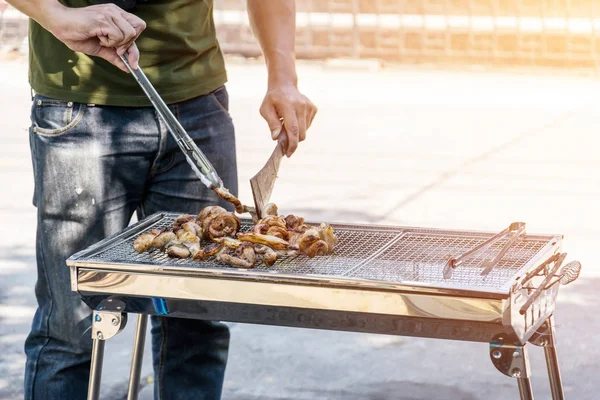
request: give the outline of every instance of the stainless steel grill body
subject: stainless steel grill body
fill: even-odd
[[[524,343],[554,311],[558,285],[546,290],[523,316],[517,312],[536,283],[535,278],[522,288],[519,279],[527,272],[558,251],[561,243],[561,236],[528,235],[511,247],[497,267],[485,277],[480,274],[484,260],[492,258],[503,245],[502,241],[457,268],[450,279],[443,279],[443,266],[449,256],[462,254],[491,237],[491,233],[400,227],[333,225],[340,240],[333,255],[311,259],[301,256],[279,260],[273,267],[261,267],[251,270],[239,270],[211,260],[204,261],[172,259],[158,251],[138,255],[132,248],[133,241],[143,231],[172,225],[176,214],[157,214],[94,246],[71,257],[67,262],[71,269],[73,290],[78,291],[93,308],[105,296],[116,296],[124,300],[128,311],[184,317],[329,329],[336,329],[489,342],[496,333],[507,333]]]
[[[490,359],[499,371],[517,379],[521,400],[533,400],[526,342],[544,347],[553,400],[565,400],[555,345],[553,314],[559,283],[567,283],[577,278],[581,265],[574,261],[559,271],[566,255],[560,252],[562,237],[558,235],[524,235],[503,237],[489,233],[401,227],[334,225],[339,241],[333,255],[310,259],[302,255],[278,260],[274,266],[243,271],[211,260],[202,261],[170,259],[160,251],[138,254],[133,249],[133,242],[139,234],[150,229],[172,226],[176,214],[161,212],[71,257],[67,262],[71,269],[72,286],[93,309],[92,336],[94,343],[88,400],[98,400],[104,342],[125,328],[128,313],[139,313],[128,398],[136,399],[148,315],[154,315],[337,330],[488,342]]]

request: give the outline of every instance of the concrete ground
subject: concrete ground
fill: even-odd
[[[512,221],[527,221],[529,232],[566,234],[565,251],[585,266],[579,281],[562,289],[556,313],[560,357],[567,399],[590,400],[598,399],[600,358],[596,332],[600,329],[597,307],[600,272],[593,260],[600,234],[600,164],[598,131],[600,80],[550,71],[525,73],[472,70],[439,70],[417,66],[383,70],[353,69],[301,63],[299,70],[301,88],[321,108],[307,139],[293,159],[284,160],[273,198],[283,212],[295,212],[317,220],[474,229],[499,231]],[[232,324],[232,343],[223,399],[237,400],[328,399],[465,400],[502,400],[519,398],[514,380],[495,371],[484,344]],[[13,400],[22,398],[23,345],[35,306],[33,288],[35,281],[34,249],[35,209],[31,206],[32,184],[27,127],[30,102],[26,66],[23,60],[0,61],[0,119],[3,131],[0,137],[0,187],[5,187],[0,202],[0,399]],[[273,147],[266,126],[257,111],[265,89],[265,70],[260,64],[237,61],[229,62],[231,111],[237,127],[241,196],[248,203],[251,198],[248,180],[262,165]],[[107,342],[102,399],[124,399],[134,324],[130,323],[124,333]],[[550,399],[542,350],[531,348],[533,384],[538,399]],[[143,400],[152,399],[150,353],[145,352]]]

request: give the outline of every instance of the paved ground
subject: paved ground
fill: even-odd
[[[583,276],[574,285],[563,288],[556,314],[565,387],[570,399],[589,400],[598,399],[600,359],[596,333],[600,328],[600,316],[596,314],[600,274],[591,257],[600,238],[600,167],[598,127],[600,80],[554,73],[517,73],[474,71],[447,71],[417,68],[374,71],[328,68],[313,63],[300,66],[301,87],[321,109],[308,139],[295,157],[283,163],[274,198],[284,212],[297,212],[313,219],[475,229],[500,230],[513,220],[527,221],[529,231],[566,234],[565,250],[584,264]],[[516,382],[493,369],[484,344],[278,328],[232,324],[233,340],[223,399],[295,399],[503,400],[517,398]],[[0,208],[0,398],[10,400],[21,398],[23,362],[22,346],[34,308],[34,209],[30,204],[32,189],[27,133],[29,98],[25,64],[21,61],[0,62],[0,119],[3,131],[0,137],[0,186],[5,188]],[[264,89],[264,71],[260,65],[235,63],[230,64],[232,114],[237,125],[241,182],[246,182],[261,166],[273,146],[257,112]],[[124,333],[108,342],[103,399],[124,399],[133,327],[131,323]],[[531,349],[536,398],[550,399],[541,350]],[[249,185],[242,185],[241,198],[250,200]],[[145,385],[141,398],[151,399],[151,385]],[[145,359],[144,376],[150,377],[149,356]]]

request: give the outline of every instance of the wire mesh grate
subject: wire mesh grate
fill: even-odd
[[[283,274],[295,276],[320,276],[350,280],[363,280],[390,283],[405,283],[410,282],[430,285],[462,287],[466,289],[476,287],[480,288],[501,289],[511,283],[517,271],[524,267],[529,261],[543,250],[552,237],[526,237],[516,243],[507,253],[495,269],[488,276],[481,276],[483,261],[494,257],[503,245],[503,241],[496,243],[486,251],[466,261],[455,270],[451,279],[443,279],[443,268],[449,256],[459,256],[483,242],[491,236],[472,232],[440,231],[435,230],[368,227],[349,225],[333,225],[339,240],[333,255],[311,258],[302,255],[280,258],[273,267],[262,266],[255,268],[254,272],[270,274]],[[170,267],[203,268],[231,270],[232,267],[212,259],[207,260],[173,259],[160,250],[139,254],[133,249],[133,243],[139,234],[145,231],[170,227],[176,215],[165,214],[157,223],[128,228],[119,235],[118,239],[99,244],[90,255],[80,256],[79,261],[101,264],[120,264]],[[244,223],[241,230],[247,231],[251,225]]]
[[[517,242],[511,247],[496,267],[486,276],[481,275],[483,261],[487,259],[493,259],[506,243],[506,239],[499,241],[480,254],[468,259],[454,270],[451,279],[443,279],[443,268],[449,257],[457,257],[484,242],[488,238],[466,233],[460,234],[438,234],[415,232],[407,232],[396,242],[378,256],[353,272],[351,276],[358,277],[362,279],[374,279],[386,281],[435,283],[441,285],[457,285],[469,287],[479,287],[500,288],[510,281],[516,272],[524,266],[537,254],[544,248],[548,241],[527,238]]]

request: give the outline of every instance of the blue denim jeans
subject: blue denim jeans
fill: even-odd
[[[30,139],[35,182],[34,204],[37,208],[37,281],[35,289],[38,306],[25,347],[27,358],[25,377],[25,400],[86,399],[91,355],[91,310],[71,291],[69,270],[65,262],[70,255],[126,227],[135,211],[140,219],[157,211],[197,212],[206,205],[217,204],[230,208],[198,180],[173,139],[153,109],[103,106],[75,103],[38,96],[32,100]],[[153,317],[151,330],[156,399],[220,399],[229,345],[229,329],[219,322]],[[237,173],[234,128],[228,112],[227,90],[223,87],[213,93],[170,106],[174,114],[217,169],[227,188],[237,194]]]

